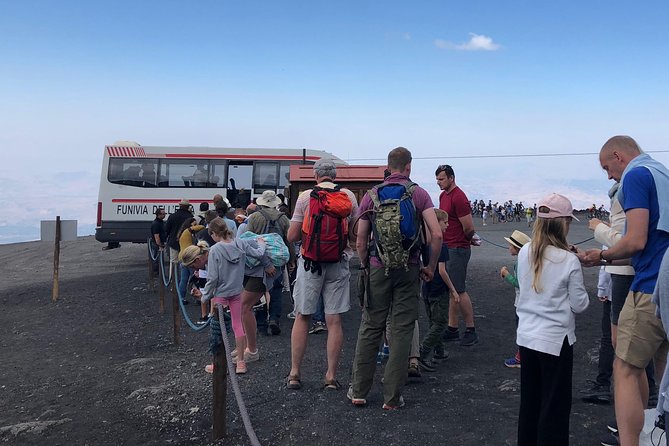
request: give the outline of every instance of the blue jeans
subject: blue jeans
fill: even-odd
[[[189,277],[190,279],[191,271],[188,267],[182,266],[184,265],[179,261],[177,268],[179,268],[180,275],[179,276],[179,280],[177,285],[183,299],[186,300],[187,294],[187,288]]]
[[[321,322],[325,323],[325,318],[324,307],[323,296],[321,295],[320,297],[317,311],[312,315],[312,321],[315,322]]]

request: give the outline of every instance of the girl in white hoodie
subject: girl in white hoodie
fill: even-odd
[[[583,312],[588,306],[589,300],[584,286],[581,265],[575,254],[571,252],[566,239],[573,216],[573,209],[569,200],[560,194],[552,194],[539,202],[536,222],[533,230],[532,241],[524,245],[518,256],[518,278],[520,291],[517,308],[519,323],[517,331],[517,341],[523,361],[521,371],[521,400],[518,430],[518,446],[541,445],[569,445],[569,421],[572,393],[573,345],[575,341],[575,314]]]

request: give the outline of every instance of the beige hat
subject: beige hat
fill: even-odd
[[[276,196],[276,192],[272,190],[265,190],[260,197],[256,198],[256,203],[259,205],[268,207],[273,208],[277,206],[281,203],[281,200]]]
[[[521,249],[525,244],[530,242],[531,238],[524,233],[515,229],[510,237],[504,237],[507,242],[516,248]]]
[[[181,199],[181,201],[179,203],[180,206],[189,206],[190,204],[189,200],[184,198],[185,199]]]

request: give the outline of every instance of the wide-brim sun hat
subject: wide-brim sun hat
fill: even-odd
[[[265,190],[260,197],[256,198],[256,203],[259,205],[268,207],[273,208],[277,206],[281,203],[281,200],[276,196],[276,192],[272,190]]]
[[[510,237],[503,237],[508,243],[517,248],[520,249],[526,244],[530,242],[531,238],[523,232],[516,230],[514,230]]]

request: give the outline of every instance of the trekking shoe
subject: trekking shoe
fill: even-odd
[[[365,398],[358,398],[353,396],[353,391],[352,387],[349,387],[347,394],[347,398],[350,400],[353,405],[358,406],[363,406],[367,404],[367,402]]]
[[[197,326],[198,325],[202,325],[206,324],[209,319],[207,316],[202,316],[204,317],[200,317],[198,321],[196,321]]]
[[[421,378],[421,372],[418,364],[409,364],[408,369],[408,377],[411,378]]]
[[[295,312],[294,310],[292,311],[291,312],[287,314],[287,318],[291,319],[295,319],[296,315],[295,316]]]
[[[607,427],[609,431],[615,434],[619,433],[618,432],[617,420],[614,418],[613,420],[607,423]]]
[[[504,365],[509,368],[521,368],[521,362],[516,357],[513,357],[509,358],[504,361]]]
[[[382,407],[383,410],[388,410],[388,411],[392,410],[396,410],[404,406],[405,404],[404,400],[402,396],[400,396],[398,405],[391,405],[384,403]]]
[[[465,331],[465,332],[460,342],[461,346],[472,346],[478,343],[478,336],[476,332],[474,331]]]
[[[448,359],[449,355],[448,351],[444,350],[443,346],[439,347],[435,347],[434,352],[432,359],[435,360],[440,361]]]
[[[312,325],[309,331],[309,334],[317,334],[321,332],[327,331],[327,327],[325,323],[326,322],[315,321]]]
[[[280,335],[281,331],[281,330],[276,320],[270,320],[268,326],[268,333],[272,333],[270,334],[274,336]]]
[[[428,372],[434,372],[437,370],[432,363],[432,362],[428,360],[421,357],[422,358],[418,358],[418,363],[420,370]]]
[[[247,369],[245,361],[238,361],[236,365],[236,368],[235,373],[239,375],[240,374],[245,374],[247,373]]]
[[[611,397],[610,386],[605,384],[600,384],[596,382],[592,382],[590,389],[585,389],[580,392],[585,394],[581,397],[582,401],[590,403],[599,404],[611,404]]]
[[[619,438],[617,434],[617,433],[608,432],[600,441],[600,445],[605,446],[619,446],[620,444]]]
[[[384,358],[388,358],[389,356],[390,351],[389,349],[389,345],[388,345],[384,343],[383,348],[382,347],[381,353]]]
[[[264,295],[262,295],[260,299],[254,304],[252,308],[254,311],[257,310],[264,308],[266,304],[266,299]]]
[[[449,342],[458,341],[460,340],[459,330],[454,332],[447,329],[444,333],[442,337],[442,338],[445,342]]]

